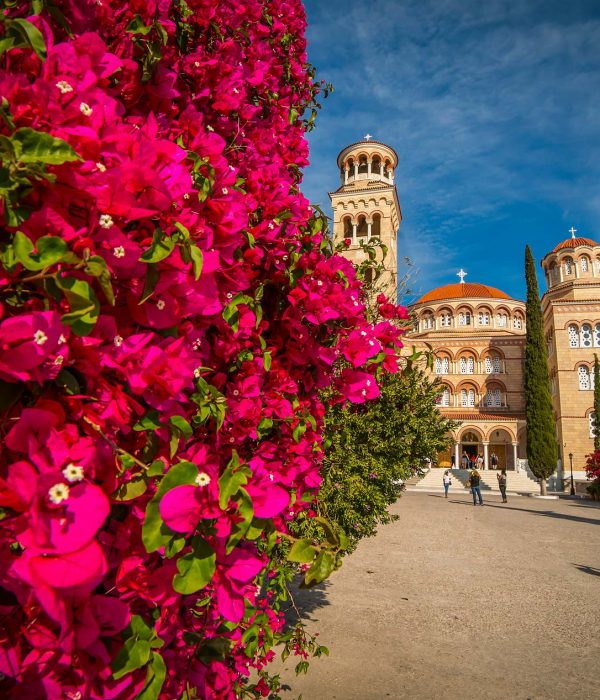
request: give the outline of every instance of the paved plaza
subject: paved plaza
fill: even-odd
[[[392,509],[401,519],[380,529],[378,537],[363,542],[337,573],[315,590],[297,592],[297,604],[305,613],[310,631],[319,630],[321,643],[329,646],[330,656],[312,662],[307,676],[296,677],[293,671],[296,660],[290,658],[283,667],[282,680],[292,688],[284,696],[306,700],[451,699],[590,699],[600,697],[599,658],[600,644],[600,506],[586,500],[544,500],[516,496],[503,505],[498,496],[489,496],[484,507],[473,507],[469,493],[455,490],[446,501],[441,494],[406,493]]]

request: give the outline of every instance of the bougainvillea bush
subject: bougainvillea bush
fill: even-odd
[[[308,163],[304,132],[312,121],[318,90],[305,57],[304,11],[299,0],[36,0],[31,2],[4,2],[0,39],[0,201],[1,205],[0,446],[0,664],[2,697],[35,699],[223,698],[267,696],[277,682],[264,671],[278,642],[304,655],[306,639],[284,630],[280,606],[285,590],[279,552],[304,570],[307,584],[323,579],[337,564],[340,537],[322,520],[323,542],[294,539],[288,529],[299,513],[311,514],[320,483],[322,406],[318,392],[331,386],[333,401],[362,402],[377,397],[380,372],[395,371],[400,332],[389,322],[367,323],[362,287],[348,261],[332,253],[323,222],[299,191],[300,169]]]
[[[587,491],[591,494],[594,499],[598,499],[600,496],[600,450],[596,450],[586,456],[586,461],[584,468],[586,472],[586,478],[592,482],[587,487]]]

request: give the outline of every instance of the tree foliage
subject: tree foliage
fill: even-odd
[[[527,433],[527,456],[530,469],[539,480],[542,494],[546,494],[546,479],[555,471],[557,456],[557,445],[548,369],[547,351],[543,334],[543,322],[538,285],[533,257],[528,244],[525,251],[525,270],[527,289],[526,318],[526,342],[524,379]]]

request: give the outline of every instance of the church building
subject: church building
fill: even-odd
[[[437,457],[437,467],[460,467],[464,455],[482,454],[485,468],[502,467],[517,473],[526,462],[525,396],[523,379],[526,325],[524,303],[487,284],[486,280],[466,281],[467,272],[458,271],[459,281],[431,289],[410,306],[414,325],[405,338],[406,351],[432,349],[434,357],[432,373],[443,383],[439,401],[440,413],[461,423],[452,435],[453,448]],[[571,454],[575,478],[584,478],[585,456],[593,450],[593,372],[594,352],[600,353],[600,245],[589,238],[575,237],[576,229],[541,260],[548,288],[541,298],[558,445],[557,482],[561,485],[569,472]],[[382,286],[392,299],[397,295],[397,237],[402,217],[394,176],[399,160],[395,150],[367,135],[363,140],[343,148],[338,157],[341,185],[330,194],[333,210],[333,234],[335,244],[347,238],[351,242],[344,254],[357,265],[365,258],[361,244],[375,238],[385,244],[390,253],[385,262],[388,269]]]

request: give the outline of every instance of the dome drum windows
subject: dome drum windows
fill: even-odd
[[[569,348],[583,348],[600,347],[600,323],[595,323],[593,327],[590,323],[583,323],[580,328],[576,323],[572,323],[567,326],[568,342]]]
[[[580,346],[587,348],[592,347],[593,342],[592,339],[592,328],[590,324],[582,324],[580,331],[579,338]]]
[[[564,274],[568,276],[573,274],[573,270],[574,266],[573,259],[570,257],[566,257],[564,260]]]
[[[575,348],[579,347],[579,330],[576,324],[570,324],[568,327],[569,348]]]
[[[519,330],[523,329],[523,318],[520,314],[516,314],[513,318],[513,327],[515,330]]]
[[[434,318],[432,314],[431,313],[427,313],[423,315],[422,320],[422,329],[425,330],[430,330],[434,328]]]
[[[508,317],[506,313],[499,313],[496,319],[497,323],[497,327],[502,328],[506,328],[508,324]]]
[[[472,323],[472,316],[471,312],[466,310],[461,310],[458,315],[458,326],[470,326]]]
[[[489,326],[490,324],[490,313],[486,311],[480,311],[477,316],[478,320],[478,325],[481,326]]]
[[[580,266],[581,272],[585,272],[586,273],[589,271],[590,267],[590,261],[588,257],[583,255],[580,259]]]

